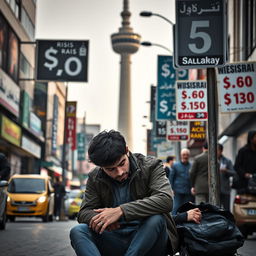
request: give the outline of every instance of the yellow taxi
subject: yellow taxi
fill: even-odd
[[[11,221],[15,221],[15,217],[27,217],[31,216],[36,217],[41,217],[44,222],[52,221],[54,212],[54,191],[50,181],[50,177],[34,174],[26,175],[28,174],[22,174],[20,175],[13,175],[9,180],[7,204],[7,218]]]
[[[75,190],[71,190],[67,195],[67,197],[65,201],[65,206],[67,214],[70,219],[74,219],[77,215],[80,209],[81,204],[82,202],[84,191],[76,189]]]

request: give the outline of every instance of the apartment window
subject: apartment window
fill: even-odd
[[[253,51],[256,47],[256,4],[256,0],[247,0],[245,4],[245,46],[245,50],[246,58],[249,58]]]
[[[33,69],[32,67],[26,58],[23,54],[22,52],[20,55],[20,64],[21,78],[28,78],[28,79],[32,78],[33,74]]]
[[[20,19],[21,9],[21,0],[6,0],[6,1],[9,5],[17,19]]]
[[[16,82],[18,82],[19,58],[19,40],[18,38],[14,32],[0,13],[0,67]]]
[[[6,52],[7,46],[7,41],[8,43],[7,37],[8,39],[7,30],[7,25],[3,17],[0,14],[0,68],[5,69],[6,65],[7,55],[7,50]]]
[[[35,29],[33,24],[30,18],[24,8],[22,8],[21,21],[21,23],[29,36],[30,39],[33,40],[34,40],[35,33]]]

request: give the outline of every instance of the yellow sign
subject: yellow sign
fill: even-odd
[[[8,118],[4,116],[2,116],[1,129],[1,136],[7,140],[8,141],[18,146],[20,146],[21,134],[21,128],[13,122]]]
[[[193,121],[195,122],[190,122],[190,139],[201,140],[205,140],[206,138],[206,122],[202,121]]]

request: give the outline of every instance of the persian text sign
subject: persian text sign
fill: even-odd
[[[167,124],[167,140],[177,141],[184,140],[188,140],[189,136],[189,122],[185,121],[168,121]]]
[[[239,112],[256,111],[255,97],[256,99],[256,62],[246,62],[244,63],[235,63],[226,65],[222,68],[218,68],[219,92],[219,100],[221,108],[221,112]]]
[[[196,68],[209,67],[216,67],[224,64],[226,60],[226,29],[225,0],[176,0],[176,17],[175,40],[175,59],[177,67],[187,68],[198,67]]]
[[[176,113],[175,106],[176,108],[175,99],[175,88],[176,72],[173,66],[173,57],[171,56],[158,56],[158,69],[157,86],[156,119],[159,120],[175,120],[176,118]]]
[[[176,109],[177,113],[177,120],[207,120],[208,115],[207,112],[207,85],[206,81],[200,80],[196,80],[198,81],[177,81],[176,92],[176,100],[179,104],[178,103]]]
[[[67,102],[66,105],[66,119],[65,123],[66,127],[66,143],[70,145],[72,151],[76,149],[76,102]]]

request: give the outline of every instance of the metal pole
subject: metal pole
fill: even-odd
[[[215,70],[214,68],[207,68],[207,91],[208,113],[208,173],[209,195],[209,202],[214,205],[220,205],[220,189],[219,191],[220,185],[218,168],[217,157],[217,139],[218,121],[217,86]]]
[[[66,109],[67,103],[68,87],[68,84],[66,84],[66,93],[65,97],[64,112],[65,110],[64,115],[64,131],[63,140],[62,157],[62,181],[64,186],[66,186],[66,121],[67,113]]]

